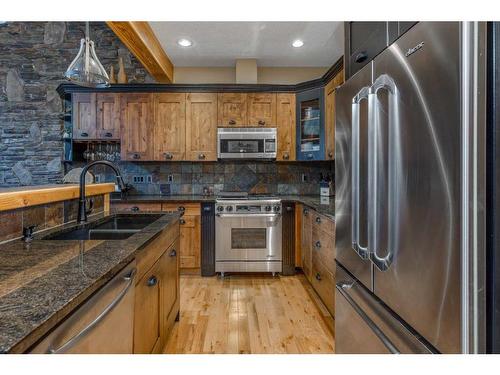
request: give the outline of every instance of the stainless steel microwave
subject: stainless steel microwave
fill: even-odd
[[[276,159],[277,149],[277,133],[276,128],[218,128],[217,135],[217,155],[219,159]]]

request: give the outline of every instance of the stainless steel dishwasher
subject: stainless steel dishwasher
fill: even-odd
[[[59,325],[28,352],[33,353],[45,353],[60,354],[64,353],[81,354],[104,354],[133,353],[133,333],[135,286],[136,265],[134,260],[128,265],[72,313]]]

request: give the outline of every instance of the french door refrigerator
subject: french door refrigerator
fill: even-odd
[[[480,127],[482,78],[481,71],[482,25],[475,23],[443,22],[420,22],[339,88],[336,97],[336,290],[335,325],[337,353],[461,353],[481,351],[478,311],[482,308],[481,277],[477,276],[478,260],[481,256],[476,245],[480,240],[476,230],[472,237],[471,221],[475,223],[483,214],[476,204],[480,200],[477,180],[481,141]],[[469,129],[476,129],[472,136],[468,136]]]

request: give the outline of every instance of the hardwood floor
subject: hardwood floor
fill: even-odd
[[[306,281],[303,275],[287,277],[277,277],[254,275],[241,275],[227,276],[223,280],[218,277],[206,277],[187,275],[181,275],[180,321],[176,323],[165,349],[165,353],[254,353],[334,353],[334,338],[321,317],[320,312],[308,294]]]

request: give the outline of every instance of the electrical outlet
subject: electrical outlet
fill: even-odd
[[[168,175],[167,180],[169,183],[173,183],[174,182],[173,179],[173,175],[169,174],[171,175]]]
[[[144,183],[145,181],[145,176],[140,175],[136,175],[134,176],[133,177],[133,183]]]
[[[307,182],[308,180],[308,178],[307,174],[301,174],[301,178],[302,182]]]
[[[153,182],[152,179],[152,175],[147,175],[146,177],[146,181],[147,183],[151,183]]]
[[[102,182],[102,175],[100,174],[96,174],[94,177],[94,179],[95,183],[99,183]]]

